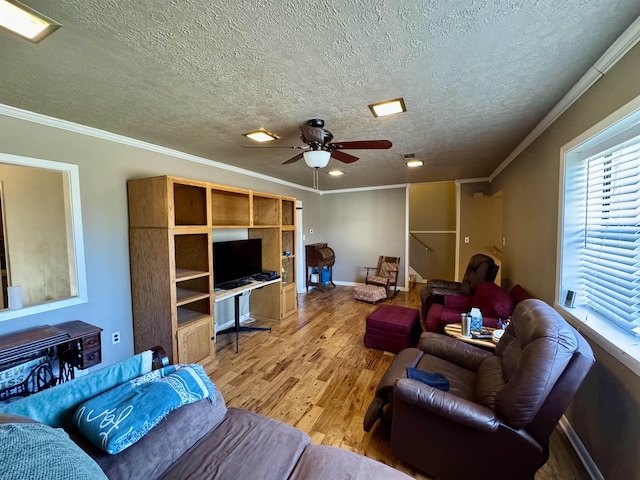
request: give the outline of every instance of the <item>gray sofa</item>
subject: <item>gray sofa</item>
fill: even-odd
[[[312,444],[307,434],[287,424],[248,411],[227,407],[220,392],[215,391],[216,402],[205,399],[175,409],[138,441],[118,454],[110,455],[97,448],[71,427],[65,424],[69,437],[64,436],[69,445],[55,445],[56,458],[42,459],[45,463],[37,467],[47,471],[47,478],[89,478],[95,480],[95,473],[76,473],[74,465],[61,463],[67,449],[77,449],[86,459],[87,467],[95,469],[96,463],[109,479],[191,479],[289,479],[293,480],[314,479],[406,480],[410,477],[384,464],[340,448]],[[49,403],[59,387],[75,394],[82,389],[84,398],[101,392],[90,392],[105,381],[89,383],[94,372],[87,376],[38,393],[17,402],[8,411],[0,408],[0,438],[11,439],[24,423],[34,423],[39,414],[29,412],[39,412],[37,395],[44,395],[43,403]],[[1,478],[17,478],[23,474],[34,479],[32,460],[28,455],[20,455],[26,471],[11,463],[13,470],[0,471]],[[21,449],[40,451],[42,440],[39,435]],[[5,457],[13,450],[0,448],[0,464],[8,465],[11,459]],[[76,408],[78,400],[74,398],[65,408]],[[61,418],[68,415],[55,413],[47,418]],[[23,407],[18,403],[28,400],[31,406]],[[57,469],[62,471],[61,475],[50,474]],[[106,369],[119,369],[117,364]],[[27,416],[15,417],[16,412]],[[78,381],[78,389],[71,388]],[[5,428],[15,428],[8,433]]]

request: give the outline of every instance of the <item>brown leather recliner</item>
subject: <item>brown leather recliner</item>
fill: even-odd
[[[497,275],[499,268],[491,257],[483,254],[475,254],[470,259],[465,272],[462,282],[458,282],[436,279],[428,280],[426,284],[421,291],[422,313],[422,322],[424,324],[430,305],[434,303],[443,303],[443,299],[445,295],[455,295],[472,296],[479,285],[485,281],[493,282]]]
[[[592,350],[582,336],[548,305],[537,299],[521,301],[514,312],[511,323],[493,353],[443,335],[429,332],[422,333],[419,349],[405,349],[399,353],[378,386],[375,397],[365,418],[365,430],[369,430],[378,418],[386,415],[391,424],[391,448],[398,458],[440,479],[531,479],[548,458],[549,437],[594,362]],[[447,377],[450,387],[447,392],[406,377],[407,367],[414,367],[424,371],[441,373]]]

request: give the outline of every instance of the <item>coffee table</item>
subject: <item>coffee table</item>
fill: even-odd
[[[490,339],[474,339],[470,337],[464,337],[462,334],[462,327],[460,323],[445,324],[444,330],[445,334],[470,344],[485,348],[494,349],[496,348],[496,344]],[[488,327],[484,326],[482,330],[489,330],[492,334],[495,328]]]

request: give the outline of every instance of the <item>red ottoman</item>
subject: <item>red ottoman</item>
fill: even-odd
[[[376,348],[396,353],[407,347],[415,346],[421,333],[421,328],[419,320],[419,310],[417,309],[391,305],[382,305],[369,315],[366,319],[365,346],[371,348]]]

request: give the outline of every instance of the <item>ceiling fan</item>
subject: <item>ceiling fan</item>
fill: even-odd
[[[284,146],[275,145],[255,146],[255,148],[262,148],[266,147],[277,148],[292,148],[306,150],[283,162],[283,164],[290,164],[304,158],[306,164],[313,168],[324,168],[328,163],[330,158],[333,158],[344,163],[352,163],[358,160],[358,157],[344,152],[341,150],[360,149],[390,149],[393,143],[388,140],[368,140],[341,142],[332,143],[333,135],[329,130],[324,129],[325,120],[319,119],[310,119],[303,125],[299,127],[302,133],[300,137],[305,144],[304,146]]]

